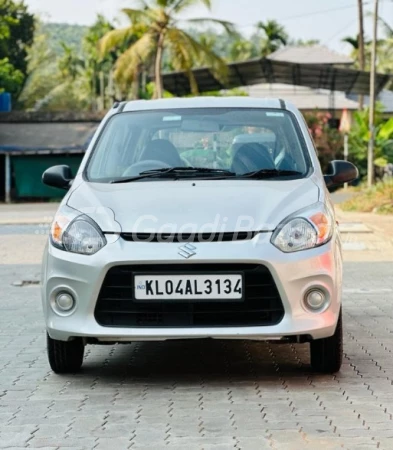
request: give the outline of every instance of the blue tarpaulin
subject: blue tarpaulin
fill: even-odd
[[[12,108],[11,99],[11,94],[6,92],[4,92],[0,94],[0,112],[10,112]]]

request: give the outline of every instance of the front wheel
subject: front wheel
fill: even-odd
[[[52,339],[47,333],[47,351],[49,363],[53,371],[59,374],[76,372],[82,367],[84,352],[84,344],[81,338],[77,338],[68,342]]]
[[[342,365],[343,353],[343,337],[342,314],[341,309],[340,311],[338,322],[334,335],[330,337],[311,341],[310,346],[311,366],[314,371],[325,373],[334,373],[339,371]]]

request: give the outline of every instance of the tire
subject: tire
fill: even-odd
[[[84,345],[81,337],[67,342],[53,339],[47,334],[47,351],[49,363],[52,370],[57,374],[72,373],[79,371],[83,363],[84,349]]]
[[[330,337],[311,341],[310,346],[311,366],[314,371],[325,373],[334,373],[339,371],[342,365],[343,353],[343,336],[342,315],[342,311],[340,310],[339,318],[334,335]]]

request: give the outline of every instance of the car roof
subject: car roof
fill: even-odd
[[[128,101],[123,107],[123,112],[132,111],[154,110],[167,109],[198,108],[262,108],[287,109],[285,106],[292,106],[288,109],[293,109],[293,105],[289,105],[285,102],[277,98],[254,98],[237,96],[239,97],[200,97],[174,98],[154,100],[142,100]]]

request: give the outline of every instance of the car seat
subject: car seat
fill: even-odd
[[[238,174],[244,174],[250,172],[257,171],[263,169],[275,169],[275,165],[269,153],[269,150],[263,144],[257,143],[248,143],[239,147],[234,156],[231,167],[232,171]]]
[[[149,142],[144,150],[141,155],[140,161],[147,160],[161,161],[167,164],[172,167],[181,167],[185,165],[178,152],[176,148],[169,140],[161,139],[157,139]]]

